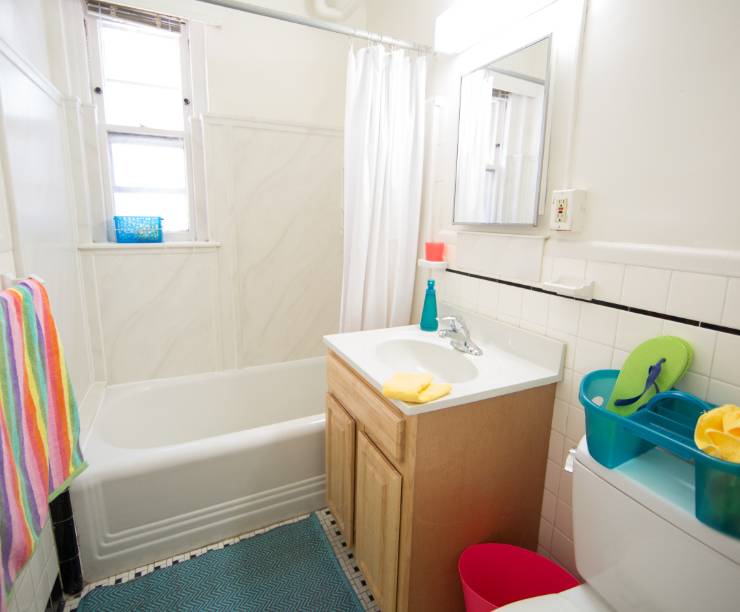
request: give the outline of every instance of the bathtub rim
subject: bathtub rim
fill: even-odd
[[[98,382],[91,385],[79,406],[80,418],[80,445],[84,453],[95,438],[94,434],[98,434],[101,441],[106,442],[101,432],[96,431],[101,415],[109,403],[127,391],[145,391],[148,386],[164,387],[173,386],[184,381],[197,382],[235,377],[248,370],[257,373],[285,366],[295,366],[305,362],[317,363],[321,361],[326,362],[326,355],[322,355],[286,361],[206,372],[113,384]],[[248,431],[247,429],[174,444],[139,449],[114,445],[106,443],[110,448],[125,451],[149,451],[160,448],[176,447]],[[297,418],[314,418],[317,414]],[[260,427],[268,427],[274,424],[269,424]]]

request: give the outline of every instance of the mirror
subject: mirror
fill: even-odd
[[[463,76],[461,83],[456,182],[453,224],[469,224],[537,225],[543,160],[551,39],[547,37]]]

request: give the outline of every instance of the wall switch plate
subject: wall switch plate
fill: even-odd
[[[578,231],[582,225],[583,217],[585,213],[586,191],[581,189],[570,189],[566,190],[559,190],[553,191],[551,207],[551,212],[550,227],[555,230],[562,231]]]

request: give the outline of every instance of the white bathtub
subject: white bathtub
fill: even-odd
[[[109,386],[83,450],[90,467],[74,482],[71,491],[85,580],[93,581],[322,507],[325,503],[324,430],[325,359],[321,357],[279,364],[173,379]]]

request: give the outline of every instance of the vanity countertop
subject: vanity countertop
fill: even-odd
[[[463,317],[470,330],[472,339],[484,351],[480,357],[466,354],[452,348],[449,339],[440,337],[436,332],[423,332],[417,325],[335,334],[324,336],[324,341],[328,348],[346,361],[376,389],[382,393],[382,384],[396,372],[424,372],[432,374],[435,382],[450,382],[453,390],[447,396],[425,404],[411,404],[390,399],[404,414],[413,415],[495,397],[561,381],[565,346],[561,342],[469,312],[448,307],[440,307],[446,314],[454,314]]]

